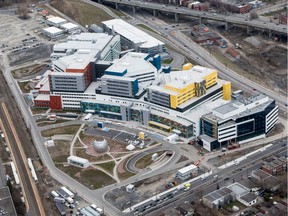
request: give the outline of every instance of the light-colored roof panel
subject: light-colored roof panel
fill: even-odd
[[[64,31],[60,29],[55,27],[49,27],[42,30],[51,34],[61,33]]]
[[[50,95],[48,94],[40,94],[33,100],[36,100],[37,102],[37,100],[50,101]]]
[[[62,25],[61,26],[61,27],[69,30],[69,29],[78,28],[79,26],[73,23],[69,22],[70,23],[66,23]]]
[[[142,43],[141,47],[146,48],[153,47],[165,44],[161,41],[151,36],[145,32],[120,19],[112,19],[114,20],[110,20],[102,22],[102,23],[111,29],[114,29],[115,32],[126,38],[134,43],[139,44],[137,43]]]
[[[129,52],[120,59],[117,59],[113,61],[113,63],[106,71],[123,73],[122,72],[127,69],[127,73],[125,75],[126,77],[137,76],[141,76],[142,74],[149,73],[154,73],[154,76],[157,71],[157,69],[149,62],[144,59],[148,56],[147,55],[146,53],[141,53]]]
[[[57,24],[59,23],[66,22],[66,20],[62,18],[58,17],[52,17],[53,18],[49,18],[47,21]]]

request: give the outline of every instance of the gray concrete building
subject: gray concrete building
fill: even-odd
[[[100,82],[99,86],[96,90],[97,94],[98,93],[109,95],[113,95],[123,97],[134,98],[135,96],[138,92],[138,80],[134,78],[125,77],[121,77],[106,75],[105,75],[98,79],[98,82]]]
[[[50,91],[52,92],[55,91],[61,91],[80,92],[84,92],[87,87],[89,86],[90,82],[86,80],[85,75],[84,73],[71,73],[65,72],[61,73],[55,72],[51,72],[49,76]]]

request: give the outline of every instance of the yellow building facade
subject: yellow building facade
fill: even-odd
[[[226,100],[231,100],[231,82],[228,82],[222,85],[223,87],[223,99]]]
[[[217,78],[218,74],[216,70],[201,78],[203,79],[203,80],[199,82],[190,82],[185,85],[181,88],[178,88],[173,86],[172,87],[173,83],[169,85],[165,85],[165,89],[175,92],[175,94],[170,94],[170,107],[176,110],[177,106],[178,106],[196,96],[200,97],[206,93],[206,90],[217,83]]]

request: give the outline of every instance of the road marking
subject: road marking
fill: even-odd
[[[27,165],[26,161],[27,161],[25,154],[21,145],[21,143],[14,127],[12,123],[12,121],[8,112],[8,110],[5,103],[3,101],[1,104],[3,110],[5,114],[11,129],[17,145],[19,149],[20,153],[21,156],[24,163],[24,166],[28,175],[29,180],[31,184],[33,192],[35,196],[39,211],[40,211],[40,215],[46,216],[45,215],[45,214],[42,204],[41,206],[40,198],[35,185],[35,181],[33,180],[32,182],[32,178],[30,170]],[[28,206],[27,209],[27,210],[29,209],[29,205],[27,201]],[[26,200],[27,200],[27,196],[25,195]],[[25,188],[23,187],[22,187],[23,189]]]

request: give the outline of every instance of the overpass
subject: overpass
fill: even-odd
[[[268,34],[277,33],[287,34],[286,25],[278,24],[256,20],[251,20],[243,15],[236,14],[230,15],[225,15],[208,12],[199,11],[190,9],[186,7],[179,7],[172,5],[165,5],[157,3],[149,2],[145,2],[138,0],[96,0],[100,3],[106,2],[115,4],[115,8],[118,10],[120,5],[124,5],[132,7],[134,14],[137,8],[147,9],[152,10],[155,17],[159,11],[174,14],[175,20],[177,23],[180,16],[189,16],[194,17],[199,19],[201,24],[205,20],[211,20],[223,22],[225,23],[225,29],[228,30],[231,25],[238,25],[247,27],[247,34],[253,29],[261,29],[270,33]]]

